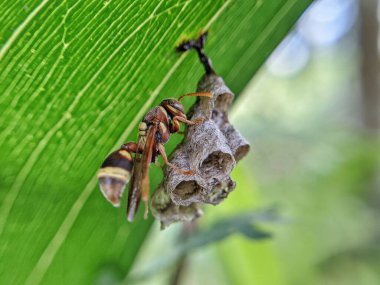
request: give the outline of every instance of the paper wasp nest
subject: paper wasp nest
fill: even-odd
[[[190,112],[189,119],[203,118],[204,122],[198,125],[188,127],[184,140],[177,148],[170,158],[170,162],[179,168],[192,170],[195,174],[189,175],[182,174],[167,166],[164,175],[164,181],[154,195],[152,199],[151,207],[153,215],[160,221],[163,228],[174,222],[181,221],[188,221],[200,217],[203,213],[200,206],[203,203],[216,205],[223,201],[235,187],[235,182],[231,179],[230,174],[237,162],[249,152],[249,144],[243,137],[228,121],[228,110],[232,102],[234,95],[225,84],[222,78],[213,73],[203,75],[198,85],[197,92],[209,92],[213,93],[213,98],[200,97]]]

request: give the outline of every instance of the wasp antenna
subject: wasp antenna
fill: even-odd
[[[205,42],[207,38],[208,34],[208,31],[206,31],[201,34],[198,39],[186,41],[181,44],[176,48],[177,52],[183,52],[187,51],[191,49],[195,49],[197,51],[198,55],[199,58],[204,67],[207,74],[215,74],[210,58],[205,54],[204,49]]]
[[[193,93],[190,93],[181,95],[178,99],[178,101],[180,101],[185,97],[193,96],[198,97],[205,97],[212,98],[213,96],[213,94],[209,92],[197,92]]]

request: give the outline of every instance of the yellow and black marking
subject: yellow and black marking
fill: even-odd
[[[106,158],[98,172],[99,185],[102,192],[106,199],[112,203],[117,208],[120,204],[120,198],[124,192],[125,186],[129,181],[131,177],[131,173],[133,168],[133,160],[132,156],[129,151],[124,149],[120,149],[110,154],[107,158]]]
[[[146,132],[148,127],[146,123],[145,122],[141,122],[139,126],[139,135],[142,136],[146,136]]]

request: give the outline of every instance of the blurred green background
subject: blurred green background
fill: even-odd
[[[236,102],[231,113],[231,120],[252,144],[250,155],[233,171],[238,187],[220,206],[206,208],[205,215],[200,221],[200,227],[206,227],[214,222],[246,210],[261,210],[274,207],[280,219],[271,223],[263,222],[261,226],[268,232],[272,233],[272,238],[253,242],[237,233],[222,241],[192,251],[186,255],[184,263],[167,261],[163,251],[171,252],[180,235],[181,225],[176,225],[163,232],[155,225],[134,266],[131,276],[137,276],[136,284],[358,284],[380,284],[380,228],[378,219],[380,200],[379,92],[378,83],[379,68],[377,42],[378,38],[377,1],[333,0],[321,0],[314,3],[301,18],[294,29],[272,55]],[[159,270],[160,263],[167,270]],[[174,281],[173,277],[176,273],[180,276]]]

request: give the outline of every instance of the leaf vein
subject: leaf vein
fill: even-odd
[[[12,45],[27,26],[40,11],[49,1],[50,0],[43,0],[26,18],[15,30],[5,43],[0,50],[0,61],[2,60],[5,55]]]
[[[269,36],[278,25],[279,23],[284,17],[291,9],[298,2],[290,0],[285,3],[273,17],[265,27],[262,33],[253,41],[249,47],[245,49],[244,53],[242,55],[239,59],[236,65],[232,68],[231,68],[229,73],[226,77],[234,79],[239,75],[239,69],[244,68],[245,64],[250,63],[249,59],[252,55],[256,54],[257,50],[261,47],[264,41],[269,38]]]

